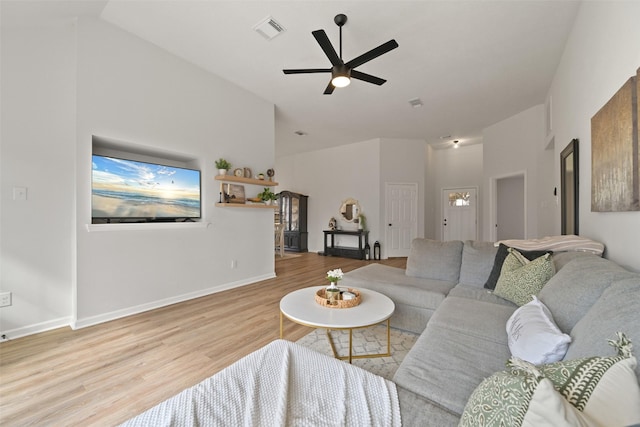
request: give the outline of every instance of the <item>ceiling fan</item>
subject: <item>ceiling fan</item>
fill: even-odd
[[[283,69],[284,74],[328,73],[332,73],[332,78],[325,90],[324,95],[331,95],[336,87],[344,87],[350,84],[350,79],[352,78],[378,85],[384,84],[387,80],[353,69],[380,56],[398,47],[398,43],[393,39],[345,63],[342,59],[342,28],[347,21],[347,16],[343,14],[339,14],[335,16],[334,21],[340,30],[340,43],[339,48],[340,56],[336,53],[324,30],[318,30],[311,32],[318,43],[332,64],[332,68],[300,69]]]

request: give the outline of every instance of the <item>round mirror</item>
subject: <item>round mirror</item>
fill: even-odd
[[[358,219],[358,216],[360,212],[360,206],[357,200],[351,198],[344,200],[340,208],[340,212],[342,219],[348,222],[353,222]]]

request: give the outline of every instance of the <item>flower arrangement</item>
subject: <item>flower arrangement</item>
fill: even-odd
[[[341,269],[335,269],[327,272],[327,280],[328,280],[333,283],[336,283],[343,278],[343,273]]]

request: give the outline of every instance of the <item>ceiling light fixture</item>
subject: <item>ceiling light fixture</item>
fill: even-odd
[[[348,86],[350,83],[351,70],[344,64],[340,64],[332,67],[332,78],[331,83],[334,87],[341,88]]]
[[[459,147],[458,142],[459,144],[459,140],[454,140],[453,143],[453,145],[454,143],[453,148],[456,149]]]

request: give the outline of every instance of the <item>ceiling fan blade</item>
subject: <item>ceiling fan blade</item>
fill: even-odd
[[[324,30],[318,30],[311,32],[324,52],[330,61],[332,65],[341,65],[343,62],[337,54],[329,39]]]
[[[315,73],[323,73],[332,72],[331,68],[327,68],[325,69],[284,69],[283,72],[285,74],[296,74]]]
[[[385,84],[386,80],[372,75],[357,71],[358,70],[351,70],[351,77],[360,80],[374,84],[379,85]]]
[[[354,68],[365,63],[374,59],[381,55],[386,53],[398,47],[398,43],[393,39],[359,56],[346,63],[345,65],[350,68]]]
[[[335,88],[331,82],[331,80],[323,93],[325,95],[331,95],[333,92]]]

